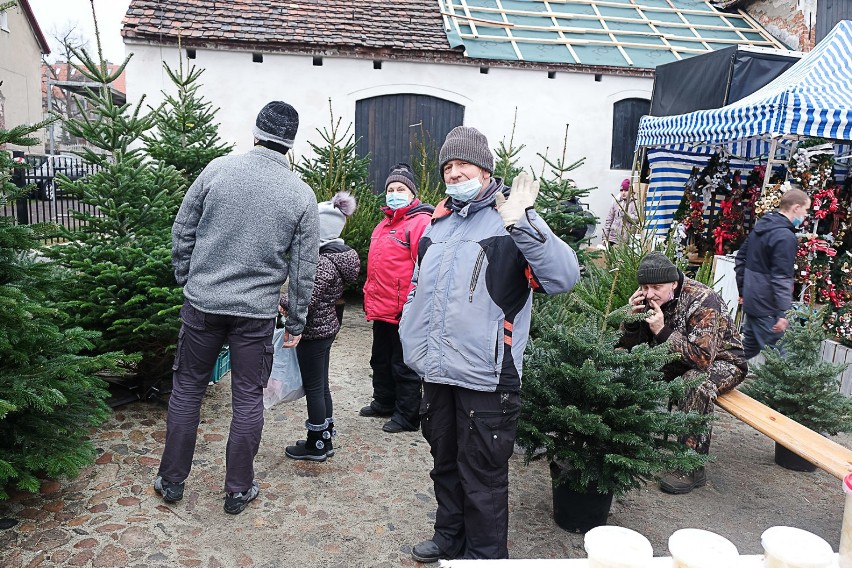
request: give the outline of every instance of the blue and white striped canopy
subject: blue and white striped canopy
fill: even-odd
[[[838,23],[834,28],[815,48],[776,79],[749,96],[719,109],[705,110],[675,116],[659,117],[644,116],[640,122],[636,147],[659,147],[676,148],[694,144],[725,144],[776,135],[789,134],[838,140],[852,140],[852,22],[846,20]]]

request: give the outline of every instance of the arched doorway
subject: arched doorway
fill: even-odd
[[[418,154],[418,145],[425,145],[430,154],[436,158],[441,145],[450,129],[463,124],[464,106],[429,95],[407,94],[395,94],[368,98],[357,101],[355,119],[356,153],[360,156],[370,155],[369,181],[377,194],[384,191],[384,182],[390,168],[398,162],[410,163],[417,172],[416,162]]]

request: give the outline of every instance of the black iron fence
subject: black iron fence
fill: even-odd
[[[14,218],[21,224],[51,223],[63,226],[71,230],[78,230],[84,224],[72,215],[72,211],[84,211],[95,215],[99,214],[97,207],[83,203],[76,195],[66,193],[57,183],[56,176],[62,174],[74,181],[97,172],[97,167],[74,155],[54,155],[50,156],[28,155],[15,151],[12,156],[19,161],[25,161],[30,167],[26,169],[15,169],[11,181],[19,187],[30,187],[29,194],[13,203],[5,203],[0,211],[0,215]],[[42,240],[52,242],[55,238],[47,233]]]

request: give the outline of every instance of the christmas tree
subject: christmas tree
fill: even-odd
[[[516,164],[519,160],[518,156],[526,145],[514,146],[514,141],[515,129],[517,121],[517,107],[516,107],[511,133],[507,144],[505,137],[500,141],[498,146],[494,151],[497,158],[494,171],[494,176],[503,179],[504,184],[510,187],[516,176],[524,169]]]
[[[182,56],[177,69],[172,69],[164,62],[163,67],[170,79],[177,89],[177,96],[165,93],[165,104],[153,109],[157,135],[143,135],[148,153],[153,158],[182,171],[189,185],[194,181],[210,161],[231,152],[233,145],[222,143],[218,135],[218,125],[215,121],[215,116],[219,109],[214,107],[199,94],[199,80],[204,71],[193,66],[185,72]]]
[[[743,392],[788,417],[813,430],[833,435],[852,429],[852,400],[839,392],[839,376],[847,366],[828,362],[821,359],[821,343],[826,338],[823,326],[824,312],[805,307],[788,314],[790,325],[777,344],[777,348],[767,347],[762,352],[766,361],[752,370],[756,378],[740,388]]]
[[[81,63],[80,71],[88,80],[101,86],[86,93],[88,114],[65,124],[68,131],[85,139],[100,152],[87,149],[80,154],[95,167],[96,172],[74,182],[64,178],[57,181],[67,192],[77,194],[82,202],[97,207],[97,213],[71,212],[80,222],[81,228],[73,232],[62,228],[61,235],[67,243],[50,249],[48,255],[63,269],[64,279],[60,304],[73,324],[103,333],[95,345],[96,352],[120,351],[141,354],[141,360],[130,367],[135,383],[146,394],[149,386],[171,375],[172,351],[180,324],[177,313],[183,300],[180,289],[176,286],[171,265],[171,226],[182,198],[185,180],[174,167],[150,160],[137,143],[154,125],[155,115],[141,113],[142,99],[135,108],[115,103],[109,86],[124,69],[130,57],[111,74],[101,56],[97,62],[84,51],[77,53]]]
[[[319,202],[330,200],[337,191],[349,191],[357,200],[357,210],[346,222],[341,237],[346,243],[357,251],[362,262],[365,266],[372,232],[382,217],[381,206],[384,202],[384,195],[377,196],[372,190],[368,181],[369,158],[360,158],[355,154],[356,140],[351,132],[351,124],[341,132],[341,118],[335,120],[329,99],[330,128],[316,129],[323,141],[323,145],[308,142],[314,156],[310,158],[303,158],[296,168],[302,178],[314,191]],[[366,277],[366,270],[361,270],[357,286],[360,290]]]
[[[676,441],[679,435],[704,431],[708,417],[665,409],[667,401],[681,397],[688,385],[679,379],[669,382],[662,381],[661,368],[675,357],[666,346],[639,345],[629,351],[617,348],[620,337],[619,323],[645,317],[628,315],[625,307],[612,311],[615,273],[590,265],[586,276],[571,294],[536,299],[530,345],[524,367],[523,404],[517,439],[526,449],[526,461],[543,458],[560,465],[563,472],[557,483],[566,483],[574,491],[608,493],[618,496],[641,486],[662,470],[693,471],[707,459]]]
[[[575,249],[582,264],[585,264],[585,259],[594,255],[579,247],[582,243],[587,243],[596,227],[597,217],[587,209],[580,200],[589,194],[592,188],[579,188],[573,179],[567,177],[568,173],[583,165],[585,158],[581,158],[569,164],[566,160],[568,126],[566,125],[565,136],[561,158],[555,161],[547,157],[547,154],[536,154],[543,159],[543,168],[549,168],[551,177],[539,176],[540,192],[536,204],[536,209],[556,235]]]
[[[92,462],[94,451],[88,438],[89,428],[103,422],[110,413],[104,401],[108,394],[97,374],[116,369],[118,354],[108,353],[92,357],[79,354],[92,348],[98,334],[78,327],[62,328],[56,324],[64,318],[58,309],[51,307],[49,300],[56,292],[57,281],[51,266],[34,257],[38,244],[30,227],[16,224],[12,217],[0,217],[0,501],[8,498],[7,489],[11,487],[37,492],[40,486],[39,477],[77,476],[80,467]],[[9,183],[9,172],[24,165],[12,162],[7,152],[0,150],[0,205],[27,193]],[[8,143],[28,147],[39,142],[29,134],[43,127],[44,123],[30,127],[21,126],[8,131],[0,128],[0,147]]]

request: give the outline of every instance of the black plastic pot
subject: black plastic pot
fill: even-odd
[[[801,457],[777,442],[775,444],[775,453],[774,460],[776,464],[790,470],[804,472],[812,472],[816,470],[816,465]]]
[[[595,527],[605,525],[611,506],[613,497],[611,493],[601,494],[594,488],[584,493],[577,492],[569,488],[567,484],[557,486],[556,481],[562,470],[557,464],[550,462],[550,469],[552,480],[553,506],[553,514],[556,524],[565,530],[575,532],[585,532]]]

